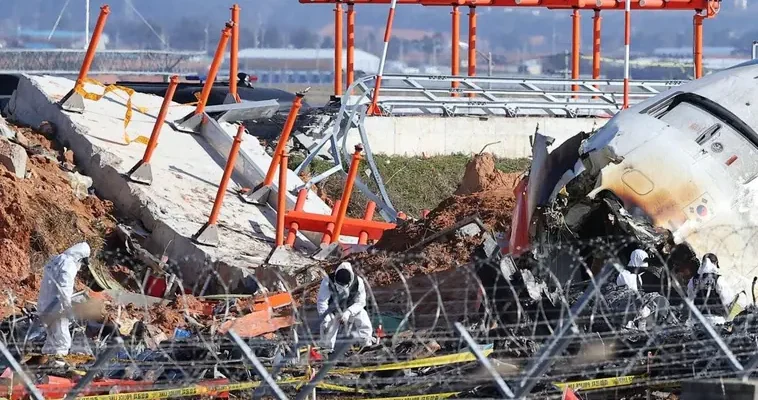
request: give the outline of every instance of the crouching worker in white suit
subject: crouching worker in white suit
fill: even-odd
[[[38,301],[38,310],[46,327],[46,340],[42,349],[42,354],[54,357],[53,363],[59,366],[64,366],[62,357],[68,354],[72,343],[69,327],[70,323],[71,302],[76,276],[80,268],[88,264],[91,250],[87,243],[83,242],[71,247],[61,254],[54,257],[44,266],[41,286]]]
[[[344,334],[355,333],[365,346],[374,345],[372,324],[365,309],[366,305],[366,290],[364,281],[355,274],[349,262],[342,262],[335,272],[323,278],[319,290],[317,300],[317,310],[320,318],[323,318],[320,328],[321,333],[322,347],[328,351],[333,351],[337,337],[341,329],[351,328]]]

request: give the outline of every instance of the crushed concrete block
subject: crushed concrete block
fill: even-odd
[[[4,138],[0,138],[0,164],[6,167],[10,171],[14,173],[17,177],[23,179],[26,175],[26,169],[28,158],[25,149],[21,146],[11,142]]]
[[[71,187],[76,197],[81,200],[89,196],[89,188],[93,186],[93,181],[90,177],[82,175],[76,172],[69,172],[68,175]]]
[[[474,223],[470,223],[458,229],[456,233],[459,237],[472,237],[479,234],[483,231],[478,224]]]
[[[0,118],[0,137],[3,137],[7,139],[11,140],[15,139],[16,135],[15,130],[10,127],[9,125],[1,115]]]

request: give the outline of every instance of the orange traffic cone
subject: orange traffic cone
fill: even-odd
[[[563,393],[562,400],[581,400],[570,387],[566,386]]]

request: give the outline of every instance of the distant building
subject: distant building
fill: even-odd
[[[693,58],[693,51],[692,47],[683,47],[675,48],[665,47],[663,48],[658,48],[653,51],[653,55],[657,57],[674,58]],[[732,56],[736,50],[734,47],[713,47],[705,46],[703,49],[703,58],[726,58]]]
[[[334,81],[334,48],[326,48],[297,49],[291,48],[249,48],[240,50],[238,54],[240,70],[258,77],[258,82],[263,84],[292,83],[329,83]],[[362,50],[356,49],[354,53],[354,68],[357,77],[375,74],[379,66],[380,58]],[[346,51],[343,51],[342,64],[343,71],[347,68]]]
[[[67,49],[78,49],[85,48],[86,39],[86,33],[83,31],[70,31],[56,30],[51,36],[50,31],[23,29],[19,27],[16,31],[15,40],[19,47],[30,49],[54,49],[58,48]],[[101,50],[106,48],[109,41],[107,34],[102,34],[98,43],[98,49]]]

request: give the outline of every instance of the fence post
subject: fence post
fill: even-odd
[[[74,87],[59,103],[60,107],[64,110],[80,113],[84,112],[83,94],[83,88],[96,53],[97,47],[110,11],[109,5],[103,5],[100,9],[100,13],[88,47]]]
[[[169,84],[162,103],[161,108],[156,120],[148,143],[142,159],[126,174],[132,181],[149,185],[152,184],[153,178],[150,163],[154,151],[157,146],[159,137],[175,92],[179,82],[179,77],[175,75],[170,78]]]
[[[240,124],[229,154],[227,158],[227,162],[218,189],[210,216],[208,222],[204,224],[202,228],[191,238],[197,243],[210,246],[217,246],[219,243],[219,236],[217,224],[218,219],[230,178],[233,172],[245,130],[244,125]]]

